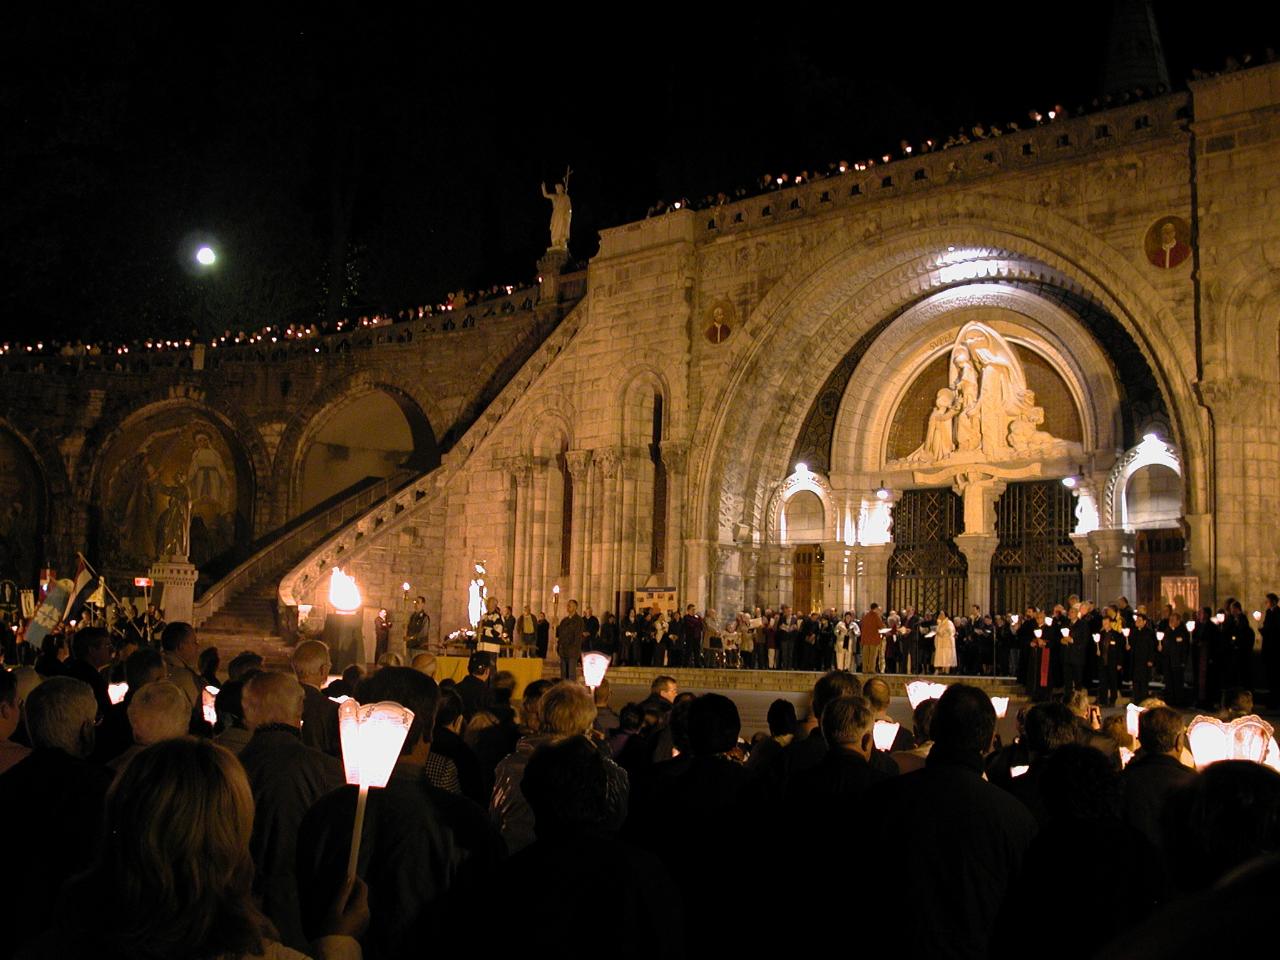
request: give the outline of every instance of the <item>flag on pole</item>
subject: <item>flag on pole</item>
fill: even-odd
[[[98,577],[94,575],[82,557],[78,559],[76,576],[70,591],[63,619],[69,620],[77,618],[88,599],[98,588]]]
[[[60,622],[66,609],[74,583],[69,580],[53,580],[48,583],[46,593],[27,630],[26,637],[27,641],[34,649],[39,650],[43,640]]]

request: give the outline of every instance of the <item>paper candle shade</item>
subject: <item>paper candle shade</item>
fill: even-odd
[[[1123,636],[1127,639],[1130,634],[1130,628],[1124,627],[1121,631]]]
[[[1029,769],[1029,765],[1013,765],[1010,769],[1011,778],[1017,778],[1026,774]]]
[[[1060,634],[1062,638],[1066,639],[1070,634],[1070,628],[1066,627],[1062,627],[1060,630]]]
[[[587,686],[594,690],[599,687],[604,678],[611,661],[610,657],[598,652],[589,652],[581,655],[584,680]]]
[[[1189,620],[1186,625],[1189,633],[1194,633],[1197,623],[1193,620]]]
[[[1261,763],[1267,760],[1273,742],[1274,728],[1268,723],[1255,715],[1244,716],[1227,723],[1216,718],[1201,715],[1194,718],[1188,727],[1187,736],[1197,769],[1202,769],[1213,762],[1229,759],[1243,759]]]
[[[212,726],[216,726],[217,721],[216,704],[216,697],[220,691],[219,688],[211,685],[207,685],[203,688],[201,698],[203,720]]]
[[[946,684],[917,680],[907,683],[906,690],[909,702],[913,711],[924,701],[932,699],[940,699],[947,689]]]
[[[874,725],[873,736],[876,749],[887,751],[891,749],[900,728],[900,724],[887,720],[877,720]]]
[[[1041,639],[1043,632],[1042,628],[1036,628],[1033,632],[1036,639]]]
[[[1145,712],[1145,708],[1139,706],[1131,702],[1126,708],[1126,729],[1130,736],[1137,740],[1139,733],[1139,718],[1141,713]]]
[[[996,714],[997,718],[1002,719],[1006,717],[1010,698],[1006,696],[991,696],[991,701]]]
[[[113,683],[108,685],[108,692],[110,703],[114,705],[122,702],[128,690],[128,683],[120,682],[122,683]]]
[[[1165,636],[1165,631],[1156,631],[1156,637],[1158,642],[1162,643]]]
[[[385,786],[396,763],[414,717],[413,712],[395,702],[382,702],[362,705],[351,698],[339,705],[339,727],[346,782],[364,788]]]

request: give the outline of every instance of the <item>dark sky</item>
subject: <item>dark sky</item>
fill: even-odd
[[[574,255],[594,254],[597,229],[636,219],[659,197],[696,196],[749,183],[760,174],[858,159],[974,124],[1024,120],[1029,108],[1082,104],[1097,92],[1111,4],[778,4],[762,15],[650,5],[546,5],[537,13],[499,14],[494,6],[424,4],[415,12],[326,11],[320,3],[30,5],[6,11],[0,85],[0,184],[0,341],[146,335],[316,319],[328,311],[361,312],[441,300],[448,289],[529,280],[545,244],[548,207],[537,186],[573,165]],[[1166,1],[1156,9],[1175,86],[1195,68],[1216,69],[1226,57],[1280,45],[1277,14],[1234,1],[1195,8]],[[190,253],[207,238],[222,257],[208,276],[195,276]]]

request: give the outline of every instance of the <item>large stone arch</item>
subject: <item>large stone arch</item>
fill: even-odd
[[[385,395],[399,408],[409,427],[414,451],[407,465],[425,471],[439,464],[440,454],[437,441],[444,418],[433,400],[378,376],[373,371],[360,371],[323,387],[286,426],[276,452],[273,475],[278,514],[274,522],[281,523],[300,512],[302,476],[307,454],[316,438],[333,416],[349,405],[375,394]]]
[[[62,542],[70,517],[71,500],[65,467],[49,443],[52,438],[32,438],[6,418],[0,417],[0,450],[4,450],[5,463],[0,464],[0,578],[14,578],[22,588],[32,587],[40,567],[47,558],[61,564],[71,558],[46,557],[47,544]]]
[[[883,471],[890,426],[906,391],[929,364],[951,350],[955,327],[969,312],[994,308],[1009,313],[1011,318],[995,321],[996,328],[1014,343],[1049,361],[1066,385],[1081,423],[1084,450],[1118,450],[1122,444],[1119,411],[1121,400],[1108,359],[1096,341],[1060,307],[1019,288],[988,284],[968,284],[947,288],[924,299],[901,314],[894,322],[892,336],[882,335],[867,350],[849,382],[835,423],[832,450],[832,474],[851,474],[868,470]]]
[[[1105,307],[1135,341],[1159,382],[1192,480],[1188,500],[1199,505],[1204,499],[1204,443],[1187,375],[1176,364],[1192,354],[1187,338],[1158,294],[1122,255],[1082,229],[1045,209],[1001,198],[971,194],[950,200],[936,200],[883,211],[884,219],[898,218],[901,223],[859,243],[853,221],[797,261],[748,317],[738,354],[720,389],[707,399],[698,436],[705,438],[695,490],[697,524],[709,539],[722,540],[758,531],[764,476],[782,476],[797,422],[813,399],[813,365],[851,346],[868,329],[934,289],[973,280],[1010,278],[1054,282]],[[974,251],[969,261],[947,261],[946,253]]]
[[[103,419],[114,426],[87,439],[81,455],[76,487],[88,508],[81,540],[93,550],[103,550],[105,532],[123,527],[125,521],[108,502],[110,474],[123,458],[140,458],[149,431],[177,432],[186,429],[199,434],[202,421],[215,430],[231,458],[234,475],[234,504],[228,529],[216,556],[227,557],[241,550],[263,531],[264,520],[269,514],[269,461],[261,436],[249,420],[232,404],[214,404],[201,392],[173,390],[166,396],[139,403],[123,416]],[[127,567],[142,572],[137,562],[147,558],[140,553]],[[154,479],[160,483],[173,479],[161,476]]]

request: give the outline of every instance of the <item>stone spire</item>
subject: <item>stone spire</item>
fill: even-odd
[[[1102,93],[1117,94],[1140,87],[1150,93],[1162,85],[1166,92],[1170,87],[1170,81],[1152,5],[1151,0],[1113,0],[1107,51],[1103,67]]]

